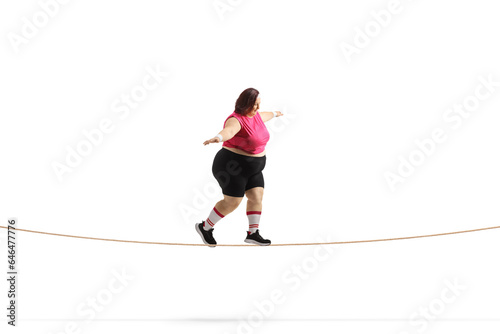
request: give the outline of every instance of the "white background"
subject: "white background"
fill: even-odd
[[[1,163],[1,226],[6,226],[8,217],[18,217],[20,228],[66,234],[141,241],[201,243],[193,225],[205,218],[222,195],[211,173],[211,163],[221,144],[202,146],[203,141],[218,133],[241,91],[251,86],[261,91],[261,111],[281,110],[286,116],[267,122],[272,137],[267,147],[266,186],[260,231],[274,243],[360,240],[449,232],[499,225],[500,163],[498,158],[500,86],[455,130],[442,119],[447,109],[474,94],[481,75],[500,82],[497,5],[491,1],[400,1],[400,11],[348,62],[340,47],[343,42],[353,45],[357,32],[375,19],[369,13],[387,9],[389,1],[232,1],[231,9],[220,16],[211,1],[71,1],[62,5],[44,27],[16,48],[11,41],[13,34],[22,35],[23,24],[42,10],[39,1],[1,3],[0,121]],[[223,333],[242,333],[242,324],[276,288],[284,293],[284,302],[275,306],[265,323],[250,330],[256,333],[292,332],[395,333],[492,332],[499,327],[498,229],[436,238],[348,245],[332,248],[325,261],[314,261],[315,247],[186,247],[119,243],[65,238],[19,232],[19,333],[62,333],[73,318],[85,333],[160,331]],[[417,147],[414,141],[430,138],[434,128],[443,128],[448,138],[392,192],[383,174],[397,172],[399,155],[408,158]],[[69,150],[86,139],[82,132],[96,129],[103,119],[112,119],[114,127],[82,162],[59,180],[53,168],[54,162],[64,164]],[[169,73],[124,120],[113,109],[113,103],[142,83],[148,67]],[[90,322],[76,310],[78,306],[107,287],[115,271],[125,270],[133,278]],[[247,228],[244,203],[216,225],[214,236],[219,243],[242,244]],[[420,309],[436,305],[448,281],[458,281],[465,289],[424,327],[408,320]],[[311,271],[296,290],[284,280],[294,265]],[[2,279],[2,305],[6,305],[7,283]],[[1,242],[2,262],[6,263],[5,238]]]

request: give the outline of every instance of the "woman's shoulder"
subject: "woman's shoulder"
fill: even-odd
[[[234,112],[227,117],[225,121],[225,122],[230,119],[232,118],[237,120],[240,123],[245,123],[247,122],[246,117],[234,111]]]
[[[228,124],[231,125],[239,127],[243,126],[242,125],[241,118],[237,117],[236,118],[233,114],[229,116],[228,116],[225,121],[224,123],[224,127],[228,125]],[[238,115],[237,113],[236,115]]]

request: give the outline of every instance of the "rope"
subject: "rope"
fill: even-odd
[[[425,235],[392,238],[368,240],[348,241],[327,242],[311,243],[298,243],[276,244],[272,244],[268,246],[301,246],[316,245],[339,244],[365,243],[372,242],[393,241],[420,238],[441,236],[448,235],[481,231],[500,228],[500,226],[495,226],[491,227],[488,227],[470,230],[459,231]],[[210,246],[205,244],[174,243],[143,241],[111,239],[90,237],[83,236],[67,235],[63,234],[29,230],[16,228],[15,230],[19,231],[42,234],[65,237],[86,239],[103,241],[124,242],[128,243],[149,244],[177,246]],[[247,244],[218,244],[217,247],[240,247],[257,246],[259,245]],[[0,226],[0,228],[8,229],[4,226]]]

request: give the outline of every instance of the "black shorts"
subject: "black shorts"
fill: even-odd
[[[251,157],[235,153],[224,148],[221,148],[217,153],[213,161],[212,172],[222,189],[223,194],[226,195],[236,197],[243,197],[246,190],[256,187],[264,187],[264,180],[262,172],[266,163],[266,156],[258,157]]]

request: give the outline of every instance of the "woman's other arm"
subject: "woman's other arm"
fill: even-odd
[[[223,130],[218,133],[222,136],[222,140],[218,137],[217,136],[205,141],[205,142],[202,144],[207,145],[211,143],[218,143],[222,141],[226,141],[232,138],[240,131],[241,127],[241,126],[238,120],[234,117],[230,117],[226,122]]]
[[[265,122],[273,118],[274,117],[274,113],[276,113],[276,117],[283,116],[283,115],[284,114],[279,111],[274,112],[270,112],[262,111],[264,112],[259,112],[263,121]]]

